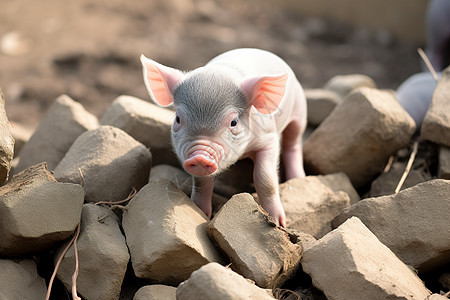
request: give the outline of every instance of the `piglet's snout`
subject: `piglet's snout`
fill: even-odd
[[[183,165],[186,171],[195,176],[206,176],[211,175],[217,171],[218,167],[218,161],[221,154],[221,149],[216,149],[209,145],[198,145],[191,148],[187,155]]]
[[[184,161],[184,167],[186,171],[195,176],[205,176],[213,174],[218,168],[217,164],[213,156],[208,152],[204,150],[196,150],[190,154],[188,158]]]

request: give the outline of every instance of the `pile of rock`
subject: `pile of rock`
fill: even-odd
[[[396,101],[393,93],[378,90],[370,78],[355,75],[333,78],[323,90],[307,91],[311,126],[320,124],[304,143],[304,159],[309,174],[318,174],[280,184],[280,195],[287,216],[287,229],[279,228],[260,206],[251,186],[251,164],[243,161],[217,179],[214,194],[214,217],[210,221],[189,198],[191,179],[180,167],[170,145],[170,128],[174,112],[130,96],[121,96],[113,102],[100,121],[68,96],[58,97],[39,127],[21,149],[9,181],[14,142],[10,134],[2,97],[0,105],[0,250],[0,299],[44,299],[54,265],[61,261],[56,277],[68,290],[72,290],[72,276],[78,263],[77,293],[85,299],[296,299],[417,299],[447,298],[430,292],[447,292],[449,275],[444,269],[450,262],[450,228],[448,218],[450,207],[449,155],[450,127],[449,104],[450,76],[448,70],[440,81],[430,110],[421,128],[422,141],[417,161],[405,188],[397,194],[393,192],[409,156],[408,149],[416,129],[414,122]],[[78,227],[80,232],[75,245],[67,246]],[[436,157],[422,152],[439,148],[439,162]],[[385,166],[391,155],[397,157],[389,171]],[[67,299],[66,295],[53,291],[54,299]],[[42,257],[52,257],[52,262]]]

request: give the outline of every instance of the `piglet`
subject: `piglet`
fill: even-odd
[[[262,206],[275,220],[281,226],[286,227],[285,213],[280,200],[278,186],[278,176],[279,156],[281,152],[286,172],[286,179],[305,176],[303,167],[302,144],[301,138],[306,126],[306,102],[303,90],[291,68],[279,57],[267,51],[256,49],[237,49],[219,55],[204,66],[186,73],[160,64],[141,55],[145,84],[152,100],[162,106],[175,105],[176,112],[172,128],[172,142],[176,153],[184,169],[193,176],[193,186],[191,198],[204,212],[207,216],[211,216],[211,200],[214,184],[214,176],[224,171],[240,159],[248,157],[254,161],[254,169],[253,176],[255,188]]]

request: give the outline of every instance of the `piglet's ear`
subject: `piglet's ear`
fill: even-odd
[[[145,84],[151,99],[157,103],[162,106],[167,106],[173,104],[173,97],[172,92],[176,85],[182,80],[183,76],[183,72],[160,64],[152,60],[147,58],[142,54],[140,58],[143,68],[143,75]]]
[[[241,84],[241,88],[248,96],[252,104],[260,113],[265,114],[270,114],[276,111],[284,96],[286,91],[286,87],[288,78],[287,72],[286,74],[271,76],[264,76],[252,77],[244,80]]]

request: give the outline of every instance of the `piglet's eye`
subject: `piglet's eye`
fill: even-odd
[[[178,116],[176,116],[175,120],[177,124],[180,124],[180,117]]]
[[[233,119],[231,122],[230,126],[233,127],[237,126],[238,121],[236,120],[238,119]]]

